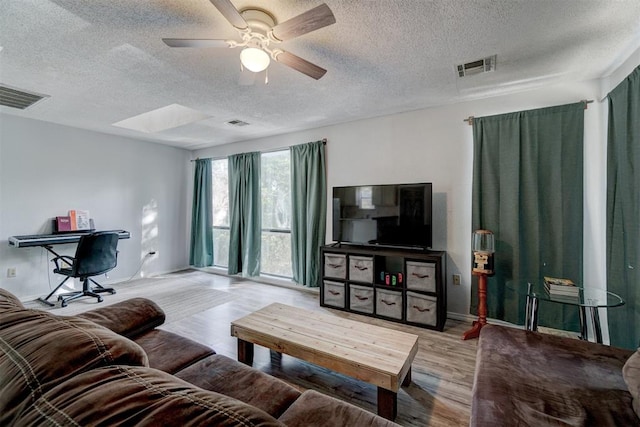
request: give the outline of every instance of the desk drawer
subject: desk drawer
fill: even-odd
[[[355,281],[365,283],[373,283],[373,257],[351,256],[349,258],[349,281]]]
[[[346,254],[324,253],[324,276],[333,278],[346,279]]]
[[[407,321],[417,323],[433,326],[436,326],[437,322],[437,298],[432,296],[424,295],[411,292],[406,292],[407,304]]]
[[[361,286],[352,284],[350,287],[350,298],[349,296],[350,303],[349,308],[354,311],[362,312],[367,313],[373,313],[374,301],[374,291],[372,287]]]
[[[343,308],[345,307],[345,284],[343,283],[328,281],[324,280],[324,285],[323,293],[324,299],[324,304],[336,307]]]
[[[403,301],[402,292],[387,291],[387,290],[376,288],[376,314],[387,317],[402,320],[402,311]]]
[[[436,268],[434,263],[406,261],[406,285],[407,289],[410,289],[427,292],[436,292]]]

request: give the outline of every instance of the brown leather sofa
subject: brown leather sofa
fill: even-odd
[[[7,291],[0,289],[0,425],[85,425],[194,426],[204,425],[227,426],[396,426],[391,422],[352,405],[311,390],[301,392],[282,381],[224,356],[207,347],[182,336],[156,328],[165,321],[165,315],[157,305],[148,299],[136,298],[73,316],[59,316],[41,310],[25,309],[18,299]]]
[[[495,325],[488,325],[482,328],[478,345],[472,400],[471,427],[528,426],[640,426],[640,350],[636,352],[581,340]]]

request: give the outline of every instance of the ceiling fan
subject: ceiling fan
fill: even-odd
[[[324,3],[282,23],[277,23],[274,17],[265,10],[254,8],[248,8],[238,11],[229,0],[209,0],[219,11],[240,33],[242,41],[216,39],[193,39],[163,38],[164,43],[171,47],[179,47],[200,48],[205,47],[244,48],[240,54],[241,66],[255,73],[265,70],[272,59],[317,80],[323,76],[327,70],[293,54],[274,47],[280,43],[322,28],[336,22],[334,15],[328,6]]]

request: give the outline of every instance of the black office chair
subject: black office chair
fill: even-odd
[[[117,247],[119,236],[114,232],[95,232],[81,237],[76,250],[75,257],[63,255],[52,259],[56,266],[54,273],[67,276],[56,289],[63,285],[70,278],[80,278],[84,284],[82,290],[58,295],[62,307],[66,306],[68,302],[85,296],[97,297],[99,303],[103,301],[99,293],[108,292],[112,294],[117,292],[112,288],[105,288],[90,278],[105,273],[116,267],[117,263]],[[69,267],[62,267],[63,261]],[[90,282],[97,286],[91,288]]]

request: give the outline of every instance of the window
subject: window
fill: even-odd
[[[229,241],[230,234],[229,230],[228,163],[227,159],[220,159],[218,160],[212,160],[212,186],[213,224],[214,254],[214,266],[223,267],[228,267]]]
[[[288,277],[292,277],[291,255],[291,189],[290,156],[289,149],[275,152],[263,153],[261,157],[261,188],[262,210],[262,223],[261,272],[267,274]]]
[[[261,154],[261,195],[262,217],[261,256],[261,273],[277,276],[292,278],[291,253],[291,201],[290,154],[289,150],[275,151]],[[228,268],[229,238],[230,234],[229,225],[228,159],[224,159],[212,160],[212,189],[213,219],[214,257],[214,266]]]
[[[357,198],[360,209],[365,209],[370,210],[375,209],[375,205],[373,203],[373,193],[372,186],[367,186],[363,187],[357,187]]]

